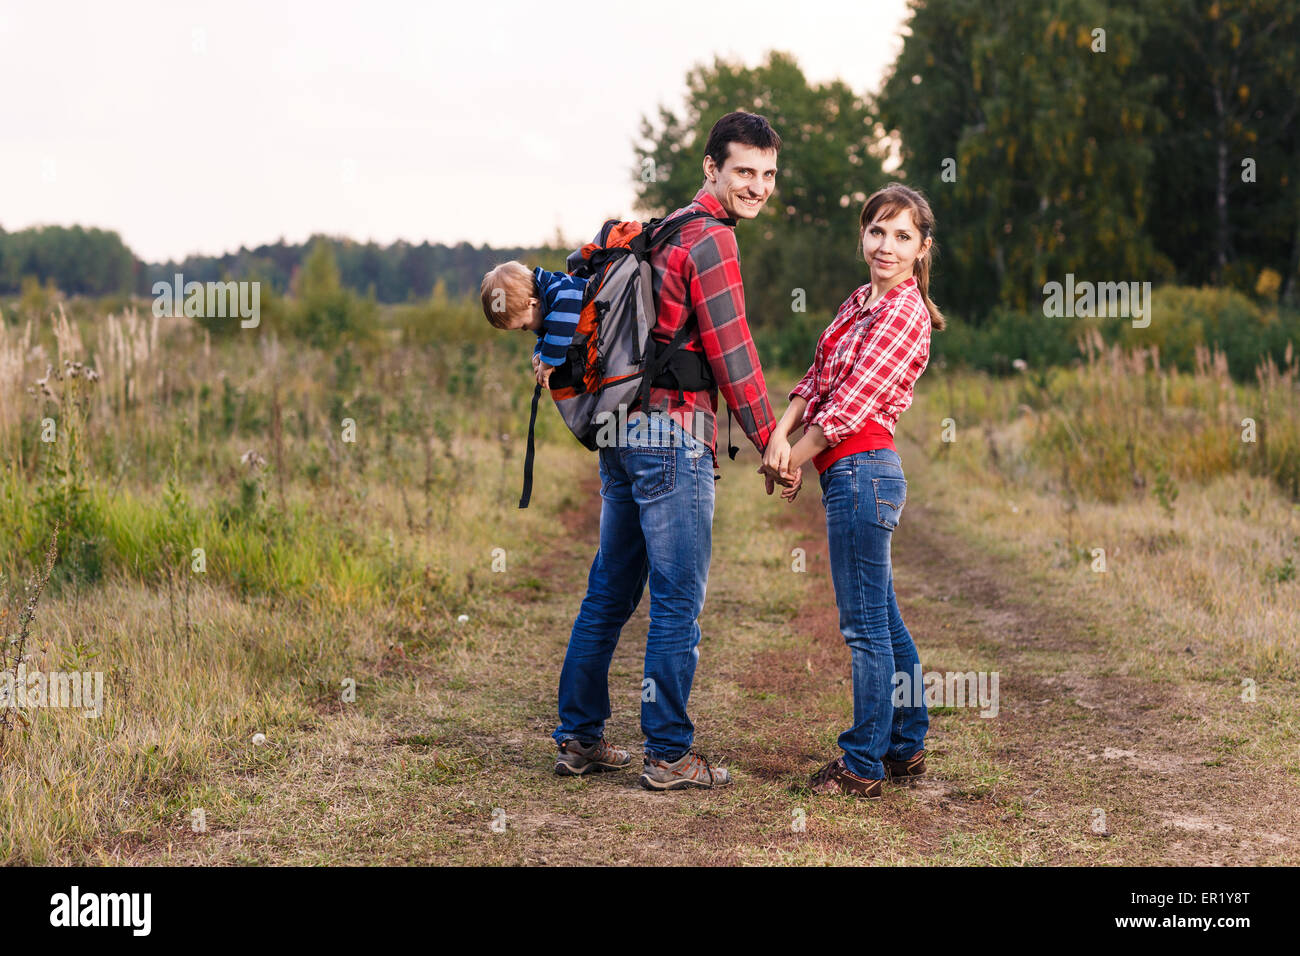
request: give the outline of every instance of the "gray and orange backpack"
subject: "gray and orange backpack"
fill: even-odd
[[[669,220],[653,219],[648,222],[608,220],[595,239],[567,257],[567,273],[588,279],[578,324],[565,362],[553,371],[548,388],[564,422],[585,447],[597,451],[599,434],[613,416],[625,419],[634,402],[648,408],[651,385],[670,388],[683,392],[713,388],[714,378],[702,353],[681,349],[695,324],[690,320],[666,343],[652,337],[657,320],[654,304],[650,254],[692,220],[706,218],[734,227],[733,219],[718,219],[703,211],[693,211]],[[535,427],[542,386],[537,385],[532,397],[520,508],[527,508],[531,495],[535,449]]]

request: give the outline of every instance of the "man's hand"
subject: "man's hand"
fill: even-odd
[[[772,494],[776,485],[779,484],[784,487],[788,487],[797,481],[797,472],[780,472],[765,464],[759,466],[757,473],[765,477],[767,494]]]
[[[793,483],[782,490],[781,497],[789,503],[793,502],[797,496],[801,487],[802,479],[802,467],[798,467],[794,472],[795,477]]]

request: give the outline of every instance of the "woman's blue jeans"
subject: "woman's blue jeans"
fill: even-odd
[[[890,553],[891,541],[905,502],[907,485],[899,455],[891,449],[876,449],[847,456],[833,463],[820,477],[827,522],[830,561],[842,635],[851,651],[854,724],[838,738],[849,772],[874,780],[885,777],[882,759],[906,760],[923,747],[929,719],[924,705],[894,706],[895,674],[906,674],[909,681],[921,671],[916,646],[902,619],[895,596]]]

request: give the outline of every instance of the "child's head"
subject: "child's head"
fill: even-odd
[[[509,261],[495,267],[484,276],[481,287],[481,298],[485,315],[491,324],[498,329],[511,330],[539,326],[538,303],[535,279],[532,271],[518,261]]]

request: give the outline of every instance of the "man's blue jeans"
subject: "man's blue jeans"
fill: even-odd
[[[686,712],[702,634],[697,620],[703,609],[710,558],[715,493],[712,455],[707,447],[665,416],[634,413],[617,436],[617,446],[599,449],[602,504],[599,549],[590,571],[587,590],[571,632],[559,684],[557,742],[575,738],[586,744],[600,739],[611,712],[608,689],[608,668],[622,629],[636,608],[648,581],[650,594],[649,623],[641,696],[641,725],[646,755],[673,762],[693,747],[693,725]]]
[[[911,694],[904,707],[894,705],[895,674],[906,674],[910,684],[921,671],[916,646],[901,617],[894,592],[890,547],[906,498],[907,485],[899,456],[891,449],[877,449],[849,455],[833,463],[820,477],[827,522],[830,561],[841,632],[851,651],[854,725],[838,737],[848,771],[871,780],[885,777],[882,759],[907,760],[923,747],[929,716],[923,702],[913,707]]]

